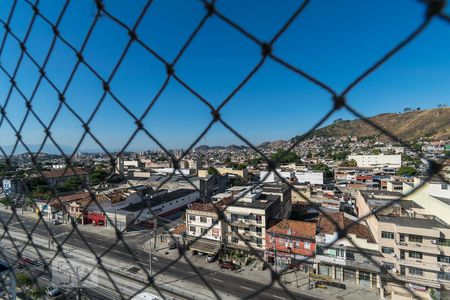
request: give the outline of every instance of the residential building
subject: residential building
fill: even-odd
[[[74,177],[76,177],[80,179],[85,185],[89,185],[89,174],[87,171],[80,168],[70,168],[66,169],[59,169],[48,171],[42,171],[42,174],[48,183],[49,185],[56,186],[62,185],[68,180]]]
[[[266,245],[265,257],[269,264],[285,269],[291,266],[304,267],[312,267],[315,252],[316,222],[305,222],[285,219],[267,229],[265,237]]]
[[[427,209],[414,201],[410,200],[398,200],[402,195],[397,192],[394,198],[393,193],[364,191],[356,199],[357,210],[359,216],[365,216],[368,223],[372,229],[382,255],[381,262],[384,285],[387,291],[395,300],[398,295],[406,294],[400,290],[412,287],[422,296],[428,299],[432,290],[438,290],[443,296],[450,287],[450,226],[446,222],[434,215],[426,214]],[[390,203],[395,199],[395,203]]]
[[[276,195],[280,196],[281,208],[279,218],[286,219],[290,217],[292,212],[292,188],[288,184],[282,183],[266,183],[261,186],[262,190],[262,194],[272,195]]]
[[[325,215],[321,214],[317,223],[316,246],[316,263],[315,267],[319,274],[327,276],[332,280],[344,283],[358,284],[366,288],[381,288],[380,273],[378,262],[380,256],[377,243],[366,222],[362,221],[358,222],[358,219],[353,216],[343,212],[338,212]],[[339,230],[346,229],[346,237],[339,239]]]
[[[209,253],[213,254],[217,252],[222,245],[222,241],[225,235],[225,227],[222,220],[219,219],[218,211],[222,206],[221,204],[203,203],[193,203],[186,211],[186,232],[188,240],[195,242],[191,245],[190,249],[199,251],[205,253]]]
[[[277,220],[282,219],[281,214],[282,210],[280,196],[278,195],[263,194],[261,189],[256,189],[252,187],[246,187],[244,190],[234,195],[231,202],[225,209],[225,215],[228,222],[227,231],[226,247],[241,250],[247,251],[251,250],[249,244],[255,250],[262,252],[266,249],[265,240],[266,229]],[[242,236],[246,242],[241,239]]]
[[[390,155],[380,154],[378,155],[349,155],[347,159],[356,161],[358,167],[367,167],[380,169],[387,168],[400,168],[402,163],[401,156],[400,154]]]

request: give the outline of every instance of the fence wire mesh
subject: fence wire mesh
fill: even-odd
[[[307,0],[300,3],[269,41],[261,40],[216,7],[216,1],[198,1],[198,5],[204,7],[203,17],[183,44],[173,60],[168,60],[139,36],[138,29],[143,18],[151,11],[153,2],[148,0],[131,26],[113,14],[102,0],[94,1],[90,27],[79,46],[73,43],[60,32],[60,25],[70,8],[71,0],[66,0],[57,16],[49,17],[40,10],[40,1],[14,0],[9,5],[5,2],[0,3],[0,9],[8,12],[7,17],[0,20],[3,27],[3,35],[0,47],[0,71],[9,81],[9,87],[0,106],[0,128],[8,126],[13,130],[16,138],[13,149],[9,152],[0,146],[6,169],[14,169],[16,150],[21,147],[25,149],[38,177],[49,180],[38,159],[47,143],[54,145],[65,160],[66,165],[61,175],[70,174],[78,175],[83,189],[88,191],[88,205],[96,205],[106,217],[106,222],[115,227],[115,240],[101,252],[80,228],[79,223],[73,222],[70,232],[61,239],[51,228],[51,221],[40,211],[33,226],[25,226],[23,211],[11,204],[11,215],[1,214],[0,221],[4,228],[0,238],[2,259],[9,262],[13,256],[12,269],[21,268],[21,272],[32,275],[34,284],[39,288],[26,290],[30,297],[44,297],[39,292],[44,281],[39,279],[49,277],[52,265],[58,257],[62,257],[72,274],[77,274],[77,287],[63,296],[69,298],[81,293],[80,283],[99,270],[103,272],[112,285],[118,298],[128,298],[122,291],[117,273],[105,260],[118,247],[129,255],[145,278],[143,287],[135,291],[135,296],[149,287],[156,290],[161,298],[167,298],[164,288],[155,281],[183,258],[203,285],[217,298],[223,298],[203,271],[190,260],[185,251],[180,250],[178,258],[158,270],[151,271],[133,247],[128,244],[124,235],[132,225],[119,228],[116,221],[111,219],[98,200],[92,186],[85,181],[74,163],[74,159],[84,140],[91,137],[109,158],[110,173],[118,172],[117,162],[138,134],[143,134],[155,143],[169,159],[174,168],[171,174],[160,183],[156,191],[163,189],[168,181],[177,176],[182,176],[194,190],[200,191],[198,186],[180,170],[180,163],[206,135],[215,124],[220,124],[256,153],[283,182],[307,201],[311,203],[310,199],[282,176],[277,169],[284,156],[308,138],[338,110],[346,110],[395,142],[411,150],[411,145],[383,128],[383,124],[376,124],[350,105],[347,100],[349,92],[419,36],[433,20],[440,19],[449,22],[450,17],[444,13],[445,1],[433,0],[421,2],[424,8],[423,19],[414,30],[340,92],[278,55],[274,49],[277,42],[295,20],[300,19],[311,2]],[[221,112],[242,88],[248,84],[268,60],[303,78],[328,93],[332,108],[304,134],[296,139],[278,160],[271,159],[257,146],[222,118]],[[251,70],[216,107],[176,71],[180,61],[189,59],[185,52],[212,18],[216,18],[262,50],[260,58]],[[197,100],[210,110],[211,118],[207,126],[181,155],[175,155],[144,125],[143,121],[163,94],[171,81],[176,81]],[[115,94],[113,81],[132,45],[139,47],[148,55],[156,59],[166,70],[165,80],[154,95],[148,95],[151,99],[142,115],[137,115],[127,107],[128,103]],[[107,75],[100,71],[85,57],[84,53],[91,40],[95,28],[106,19],[118,26],[128,34],[128,41],[123,45],[121,54]],[[135,122],[135,129],[130,133],[127,141],[119,151],[111,152],[91,130],[92,122],[108,96]],[[103,90],[91,114],[87,116],[82,116],[72,104],[78,100],[69,101],[67,92],[81,66],[101,83]],[[343,228],[322,209],[318,208],[324,217],[334,224],[338,233],[337,239],[346,238],[349,230],[368,217],[408,197],[432,178],[439,177],[441,181],[447,182],[441,174],[442,162],[430,160],[417,153],[428,166],[427,176],[421,184],[399,198],[391,200]],[[69,156],[51,134],[63,109],[69,111],[79,122],[83,129],[83,135]],[[47,73],[46,68],[57,43],[63,43],[76,58],[76,62],[63,85],[56,84]],[[37,22],[43,23],[54,33],[43,60],[37,59],[27,45],[31,31]],[[58,108],[47,123],[43,120],[34,107],[34,99],[45,83],[57,94]],[[65,247],[74,236],[82,240],[82,247],[95,258],[95,263],[81,276],[74,262],[71,247]],[[278,271],[268,264],[272,277],[270,284],[249,293],[245,298],[257,298],[263,292],[276,286],[282,289],[286,296],[294,299],[300,297],[285,285],[281,277],[286,270]],[[37,151],[30,148],[22,137],[30,118],[37,120],[46,135]],[[40,75],[30,94],[24,91],[17,74],[27,58]],[[16,32],[11,24],[19,9],[31,10],[32,16],[24,35]],[[17,127],[7,112],[16,109],[11,103],[14,93],[24,101],[27,110],[23,119]],[[3,56],[7,41],[16,43],[19,50],[17,62],[12,71],[5,66]],[[210,225],[209,229],[221,221],[231,228],[233,224],[224,211],[241,197],[237,197],[225,205],[214,204],[219,220]],[[46,206],[58,204],[65,213],[69,213],[61,198],[62,192],[50,185],[51,196],[46,201]],[[54,251],[50,259],[46,254],[46,248],[36,243],[34,233],[47,232],[49,245]],[[266,265],[263,255],[239,232],[234,232],[238,239],[244,242],[248,249],[259,260]],[[38,257],[42,267],[40,271],[23,264],[30,250]],[[10,230],[13,224],[18,224],[28,239],[25,243],[18,242],[15,231]],[[347,240],[376,266],[381,264],[352,240]],[[172,236],[169,226],[158,216],[156,221]],[[153,213],[148,201],[141,194],[141,204]],[[206,231],[186,244],[187,249],[207,232]],[[25,183],[23,197],[31,197],[31,192]],[[396,277],[386,272],[385,277],[392,281],[399,281]],[[17,284],[24,284],[24,279],[16,277]],[[32,209],[38,209],[35,203],[31,202]],[[413,290],[404,290],[418,297]],[[255,187],[266,180],[262,177]],[[138,220],[143,210],[133,218]],[[99,185],[106,184],[106,176]],[[308,257],[304,262],[314,260]]]

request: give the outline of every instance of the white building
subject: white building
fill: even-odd
[[[323,184],[323,172],[317,171],[282,171],[281,169],[276,169],[280,176],[272,171],[260,171],[260,180],[264,183],[277,182],[281,182],[282,179],[289,180],[291,179],[300,183]]]
[[[401,155],[387,155],[382,154],[378,155],[349,155],[347,160],[356,160],[358,168],[359,167],[386,168],[400,168],[402,162]]]

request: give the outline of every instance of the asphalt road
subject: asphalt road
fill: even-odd
[[[254,299],[292,299],[282,288],[276,287],[267,287],[265,284],[243,278],[235,275],[199,268],[200,276],[195,272],[189,264],[179,261],[174,263],[171,259],[159,256],[157,260],[153,260],[152,267],[154,276],[160,272],[169,276],[175,277],[186,282],[191,282],[195,284],[205,285],[205,281],[212,289],[241,298],[245,298],[255,294]],[[110,237],[89,232],[83,232],[86,242],[75,232],[67,239],[66,244],[71,245],[77,248],[87,249],[86,241],[90,248],[98,255],[107,252],[106,256],[110,258],[123,262],[129,262],[134,265],[136,263],[126,247],[120,242],[112,247],[116,239],[114,235]],[[126,242],[130,247],[138,260],[144,265],[148,266],[149,257],[147,252],[139,251],[135,241],[131,238],[126,237]],[[22,221],[20,222],[16,219],[11,220],[8,226],[20,229],[24,226],[29,232],[35,225],[37,219],[20,216],[20,210],[19,215]],[[71,228],[64,225],[50,225],[54,236],[61,242],[65,240]],[[35,229],[34,234],[46,237],[48,234],[47,228],[40,222]],[[305,294],[290,292],[297,299],[320,299]],[[11,214],[0,211],[0,216],[5,223],[9,218]],[[92,295],[101,297],[101,295]]]

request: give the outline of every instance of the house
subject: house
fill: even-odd
[[[193,242],[190,248],[192,250],[196,250],[205,253],[215,254],[221,248],[223,239],[225,235],[225,227],[222,220],[219,219],[218,209],[219,211],[222,206],[220,203],[216,204],[208,203],[193,203],[186,211],[186,231],[187,239]]]
[[[365,221],[358,222],[358,219],[353,216],[343,212],[321,214],[317,223],[316,246],[315,268],[319,274],[327,276],[332,280],[341,283],[347,283],[356,284],[366,288],[381,288],[380,272],[380,268],[378,264],[379,255],[378,245],[369,227]],[[346,237],[340,238],[339,231],[346,228]]]
[[[272,265],[276,264],[280,269],[285,269],[291,266],[302,266],[312,267],[315,251],[316,223],[312,222],[289,220],[285,219],[266,230],[266,246],[265,257],[268,263]]]
[[[59,186],[64,184],[68,180],[75,177],[80,179],[85,185],[89,185],[89,172],[80,168],[73,167],[75,168],[61,169],[57,169],[49,171],[42,171],[42,175],[46,180],[49,185],[54,186]]]

